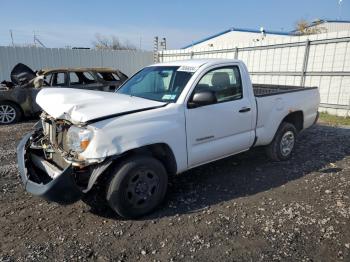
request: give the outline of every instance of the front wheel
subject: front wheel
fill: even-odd
[[[22,114],[21,111],[18,106],[12,103],[8,102],[0,102],[0,125],[11,124],[17,123],[21,118]]]
[[[135,156],[124,160],[112,173],[110,181],[107,187],[107,193],[106,198],[108,203],[113,210],[121,216],[127,218],[134,218],[142,216],[154,210],[163,200],[167,191],[168,177],[165,169],[162,163],[153,157],[145,156]]]
[[[273,140],[266,148],[266,152],[269,158],[270,158],[275,161],[281,161],[286,160],[290,158],[295,145],[297,131],[294,125],[290,123],[284,122],[283,122],[278,129],[275,136]]]

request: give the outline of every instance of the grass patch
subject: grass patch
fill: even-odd
[[[336,116],[325,113],[320,113],[319,120],[319,122],[326,123],[332,125],[350,125],[350,117],[344,117]]]

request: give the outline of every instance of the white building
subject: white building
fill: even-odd
[[[189,49],[212,48],[214,49],[221,48],[224,46],[234,46],[239,43],[245,43],[249,45],[254,42],[257,42],[274,39],[279,39],[283,38],[297,35],[296,31],[286,32],[273,31],[265,30],[262,27],[260,30],[248,29],[235,28],[232,28],[216,34],[194,42],[182,48],[183,49]],[[320,19],[311,23],[308,29],[317,28],[318,33],[327,33],[343,31],[350,31],[350,21],[338,20],[320,20]]]
[[[309,27],[310,28],[315,28],[319,29],[320,33],[327,33],[343,31],[350,31],[350,21],[342,20],[327,20],[324,19],[320,20],[316,20],[311,23]]]
[[[290,33],[286,32],[271,31],[265,30],[262,27],[260,30],[248,29],[235,28],[232,28],[192,43],[182,48],[184,49],[193,48],[204,48],[213,47],[213,49],[227,45],[232,45],[240,43],[245,42],[249,44],[250,43],[267,40],[268,39],[286,37],[290,36]]]

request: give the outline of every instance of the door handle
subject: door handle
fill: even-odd
[[[248,107],[244,107],[240,109],[239,112],[242,113],[248,112],[252,109]]]

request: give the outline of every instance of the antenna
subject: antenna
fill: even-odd
[[[12,44],[13,48],[14,46],[14,42],[12,29],[9,30]]]
[[[265,29],[262,27],[260,27],[260,31],[262,36],[262,39],[264,39],[266,35]]]
[[[341,12],[342,0],[339,0],[338,3],[338,20],[341,20]]]

